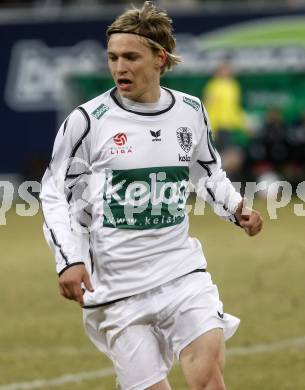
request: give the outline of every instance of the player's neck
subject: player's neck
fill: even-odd
[[[160,92],[159,98],[157,101],[153,102],[146,102],[144,103],[136,101],[133,100],[125,97],[122,97],[117,90],[116,96],[117,98],[123,106],[125,108],[130,110],[147,112],[150,111],[155,112],[153,111],[158,111],[162,110],[166,108],[172,103],[172,99],[170,94],[165,90],[161,88],[160,89],[159,94]]]
[[[126,100],[124,101],[136,104],[155,104],[159,102],[161,94],[161,87],[159,86],[153,90],[144,92],[143,94],[136,96],[124,96],[119,93],[119,90],[118,93],[122,99],[120,100]]]

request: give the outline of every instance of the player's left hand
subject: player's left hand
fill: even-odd
[[[239,204],[235,214],[235,216],[241,226],[249,236],[253,236],[259,233],[261,230],[263,226],[263,220],[259,212],[255,210],[248,208],[245,203],[246,203],[246,199],[242,199],[242,200]]]

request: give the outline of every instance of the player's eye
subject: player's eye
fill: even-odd
[[[117,59],[117,57],[112,55],[108,55],[108,60],[112,62],[116,61]]]
[[[129,61],[136,61],[138,59],[138,55],[132,54],[127,54],[126,57]]]

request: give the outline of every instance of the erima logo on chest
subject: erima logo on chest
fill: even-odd
[[[150,130],[150,133],[153,138],[152,139],[153,142],[160,141],[161,141],[161,130],[157,130],[157,131]]]

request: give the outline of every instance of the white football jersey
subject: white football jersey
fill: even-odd
[[[199,196],[210,203],[216,212],[222,212],[225,218],[235,222],[234,213],[241,198],[221,168],[219,156],[213,147],[207,114],[199,99],[183,93],[163,88],[170,103],[159,111],[137,111],[123,106],[115,88],[76,108],[62,125],[56,137],[52,160],[42,180],[41,200],[45,221],[44,229],[47,240],[55,254],[58,274],[62,274],[67,268],[83,262],[90,273],[95,292],[85,292],[85,307],[93,307],[146,291],[197,269],[206,267],[206,262],[200,242],[188,234],[188,217],[185,208],[191,182]]]

